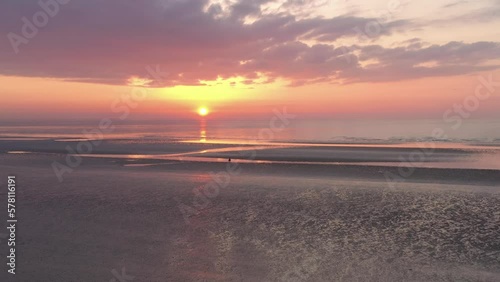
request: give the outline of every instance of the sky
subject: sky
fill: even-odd
[[[365,1],[327,0],[154,0],[148,1],[120,0],[57,0],[23,1],[6,0],[0,3],[0,120],[98,119],[105,115],[120,114],[120,105],[130,107],[131,119],[171,119],[192,117],[200,107],[207,107],[211,116],[222,118],[250,118],[268,114],[275,108],[287,107],[288,111],[305,116],[366,119],[375,118],[398,119],[421,118],[442,118],[444,113],[455,105],[473,101],[479,88],[492,94],[470,109],[474,117],[500,118],[500,99],[498,86],[485,86],[484,81],[500,81],[500,0],[448,1],[369,0]]]

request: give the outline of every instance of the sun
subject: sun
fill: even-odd
[[[198,109],[198,113],[200,116],[204,116],[208,115],[209,112],[207,108],[205,107],[201,107]]]

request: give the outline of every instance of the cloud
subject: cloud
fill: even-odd
[[[389,81],[436,76],[446,76],[459,75],[483,71],[492,70],[500,68],[499,64],[485,64],[488,62],[500,56],[500,43],[492,42],[478,42],[474,43],[452,42],[442,45],[433,45],[425,47],[413,38],[407,46],[392,48],[387,48],[377,45],[359,47],[360,52],[359,59],[361,62],[368,61],[376,61],[376,63],[361,68],[357,68],[344,74],[349,82],[364,81]]]
[[[271,9],[275,1],[267,0],[215,1],[201,0],[165,0],[145,1],[93,0],[79,1],[75,0],[64,6],[60,5],[60,11],[28,43],[19,45],[20,53],[15,55],[6,36],[0,46],[0,75],[48,77],[77,81],[111,84],[124,84],[132,77],[142,77],[146,75],[145,67],[149,65],[159,65],[169,74],[162,86],[183,85],[199,85],[201,81],[214,80],[218,78],[243,77],[248,84],[252,81],[261,83],[264,76],[269,83],[279,78],[288,80],[295,86],[311,83],[332,82],[385,81],[437,75],[452,75],[484,70],[483,62],[498,58],[498,44],[493,42],[481,42],[468,44],[457,42],[423,48],[418,40],[404,47],[388,48],[379,45],[359,46],[341,46],[338,39],[362,39],[368,36],[356,30],[365,30],[366,25],[375,23],[381,26],[380,32],[369,34],[371,45],[381,37],[393,34],[412,24],[408,21],[400,20],[388,22],[378,19],[347,15],[330,18],[298,16],[286,9]],[[6,34],[13,32],[21,35],[22,17],[31,18],[40,8],[35,1],[2,1],[0,12],[0,33]],[[280,4],[296,7],[302,5],[311,6],[310,2],[300,1],[288,1]],[[418,65],[430,61],[436,61],[435,67],[422,67]]]
[[[490,22],[499,21],[500,19],[498,15],[500,14],[500,0],[478,1],[467,1],[463,0],[461,1],[455,1],[442,7],[445,9],[456,8],[468,5],[468,7],[461,10],[465,10],[468,12],[457,15],[442,19],[439,19],[429,22],[431,24],[459,24],[479,22]]]
[[[449,8],[459,6],[465,4],[470,3],[470,1],[464,0],[461,0],[457,1],[444,5],[443,8]]]

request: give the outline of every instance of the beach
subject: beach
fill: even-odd
[[[0,140],[0,169],[3,179],[15,174],[18,184],[18,281],[109,281],[124,271],[136,281],[498,281],[500,277],[500,171],[492,168],[455,168],[447,164],[478,152],[478,148],[466,149],[455,146],[438,146],[429,157],[406,178],[399,174],[398,155],[408,156],[417,149],[414,145],[381,145],[269,144],[243,144],[137,140],[105,140],[90,153],[81,155],[82,162],[59,181],[53,170],[53,163],[67,164],[66,145],[76,145],[77,140],[56,141],[55,140]],[[399,175],[398,181],[390,183],[386,175]],[[426,166],[425,163],[441,164],[441,167]]]
[[[2,43],[0,53],[0,222],[1,282],[331,282],[500,282],[500,21],[500,0],[382,1],[217,0],[101,1],[40,0],[36,1],[0,1]]]

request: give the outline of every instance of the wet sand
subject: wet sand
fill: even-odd
[[[10,174],[16,175],[18,182],[18,280],[4,280],[5,273],[0,274],[1,281],[110,281],[113,277],[112,270],[126,268],[126,273],[135,277],[134,281],[500,281],[500,171],[491,169],[418,168],[403,182],[388,185],[384,173],[398,173],[397,168],[378,165],[334,164],[286,163],[280,156],[286,148],[268,149],[274,156],[259,149],[257,156],[271,161],[266,163],[232,161],[230,170],[227,162],[162,159],[158,155],[187,153],[192,157],[200,156],[198,151],[225,148],[229,145],[199,144],[135,144],[100,146],[93,153],[118,154],[114,157],[86,157],[81,164],[59,182],[51,167],[53,161],[64,163],[64,142],[31,140],[25,142],[0,141],[0,173],[3,180]],[[331,150],[333,158],[342,152],[347,156],[364,156],[363,161],[385,160],[380,148],[369,154],[352,148]],[[474,152],[443,148],[439,153],[458,160]],[[204,191],[218,182],[218,190],[211,190],[203,198],[195,191]],[[207,158],[225,158],[230,151],[222,150]],[[145,158],[124,158],[119,154],[149,155]],[[38,153],[10,154],[5,152],[30,150]],[[305,158],[303,153],[288,157]],[[6,213],[0,213],[0,219],[5,220]]]

